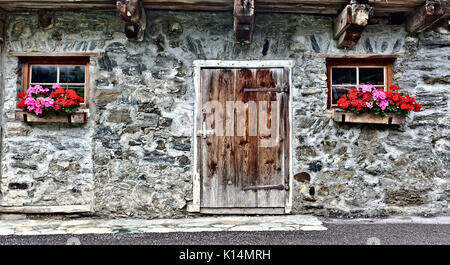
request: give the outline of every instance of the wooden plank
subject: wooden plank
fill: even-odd
[[[394,59],[399,58],[404,56],[400,54],[354,54],[350,55],[340,54],[325,54],[321,53],[317,55],[322,58],[337,59]]]
[[[101,52],[9,52],[8,51],[7,56],[28,57],[83,57],[96,56],[100,56]]]
[[[258,169],[257,172],[256,186],[273,185],[285,185],[285,177],[283,174],[283,144],[282,140],[284,135],[284,117],[281,116],[283,104],[284,93],[266,92],[257,93],[258,104],[261,107],[261,102],[267,102],[266,108],[260,108],[258,114],[259,118],[258,123],[258,134],[257,153],[258,157],[257,164]],[[257,72],[257,88],[280,87],[284,88],[283,79],[283,73],[284,69],[281,68],[277,69],[259,69]],[[285,189],[282,190],[257,190],[257,199],[258,207],[285,207]],[[267,115],[262,115],[267,111]],[[271,103],[275,102],[274,107]]]
[[[431,26],[446,14],[446,1],[436,0],[426,0],[425,4],[418,8],[417,11],[409,16],[406,21],[406,28],[408,32],[419,32],[423,31]]]
[[[235,133],[236,131],[235,141],[235,163],[236,181],[235,185],[236,191],[236,206],[245,207],[257,207],[257,193],[253,191],[242,191],[243,187],[256,185],[255,180],[257,172],[257,163],[258,159],[255,147],[257,144],[257,137],[255,133],[257,127],[257,119],[254,120],[257,111],[256,100],[256,93],[248,93],[244,92],[244,88],[252,88],[256,87],[256,69],[236,69],[235,101],[246,104],[245,109],[239,108],[236,110]],[[242,134],[242,127],[246,128]]]
[[[348,111],[338,110],[334,109],[332,115],[333,120],[337,122],[356,123],[380,124],[391,124],[400,125],[405,124],[406,116],[404,115],[393,114],[389,114],[385,117],[369,113],[357,114]]]
[[[64,213],[80,213],[91,212],[92,210],[90,205],[66,205],[62,206],[0,206],[0,213],[10,213],[41,214]]]
[[[40,117],[25,111],[17,110],[15,113],[15,119],[21,121],[29,123],[69,123],[69,121],[73,124],[82,124],[87,122],[87,112],[85,112],[79,111],[69,115],[65,114],[59,115],[51,115],[44,117]]]
[[[260,12],[302,13],[337,15],[349,1],[347,0],[330,0],[326,1],[312,0],[305,1],[303,0],[259,0],[255,2],[255,8]],[[0,0],[0,6],[8,11],[19,10],[31,10],[44,9],[61,10],[94,8],[98,9],[115,10],[115,1],[107,0],[30,0],[19,0],[15,1],[9,0]],[[143,0],[143,4],[145,8],[159,10],[187,10],[210,11],[233,11],[233,1],[229,0],[173,0],[169,1],[165,0]],[[376,16],[387,16],[391,13],[402,12],[412,12],[418,7],[423,4],[424,0],[370,0],[368,3],[374,7]],[[448,6],[446,13],[450,13]]]
[[[201,208],[200,212],[206,214],[225,214],[223,215],[232,214],[261,214],[280,215],[285,214],[285,211],[284,207],[282,208]]]
[[[200,159],[201,167],[200,175],[201,179],[201,207],[206,207],[214,204],[213,200],[214,200],[215,193],[213,179],[211,175],[211,165],[207,164],[212,162],[210,156],[210,150],[209,146],[213,143],[211,137],[202,137],[201,142],[201,161]],[[202,69],[201,94],[201,105],[202,127],[201,125],[202,130],[205,130],[206,110],[206,104],[209,99],[212,90],[214,86],[214,79],[217,74],[217,69]]]

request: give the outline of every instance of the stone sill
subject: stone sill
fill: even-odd
[[[80,110],[70,115],[66,114],[60,115],[52,115],[45,117],[39,117],[31,113],[20,110],[15,110],[15,120],[22,121],[28,123],[58,123],[79,124],[83,124],[87,122],[88,111]]]
[[[394,114],[390,114],[385,117],[373,114],[368,113],[360,114],[356,114],[351,112],[338,109],[333,109],[332,117],[334,121],[344,123],[355,123],[376,124],[397,125],[401,125],[405,124],[406,119],[405,115]]]

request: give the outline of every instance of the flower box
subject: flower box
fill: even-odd
[[[406,115],[394,114],[389,114],[386,116],[382,116],[374,114],[368,113],[357,114],[349,111],[334,109],[332,115],[333,120],[337,122],[354,123],[362,123],[377,124],[400,125],[405,124],[406,119]]]
[[[15,119],[21,121],[29,123],[61,123],[78,124],[82,124],[87,122],[87,112],[78,111],[71,114],[49,115],[44,117],[40,117],[31,113],[24,111],[20,110],[16,110],[15,115]]]

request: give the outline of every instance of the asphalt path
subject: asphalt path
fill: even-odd
[[[356,223],[325,223],[327,231],[293,231],[279,232],[275,231],[259,232],[207,232],[185,233],[156,233],[134,234],[129,233],[105,234],[59,235],[15,236],[17,235],[0,236],[0,245],[63,245],[70,244],[93,245],[364,245],[368,244],[381,245],[450,245],[450,224],[397,223],[386,224]]]

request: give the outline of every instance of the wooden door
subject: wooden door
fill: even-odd
[[[286,192],[288,180],[288,154],[289,150],[288,127],[288,115],[289,69],[276,68],[272,69],[202,69],[201,76],[201,121],[199,131],[199,152],[201,188],[201,212],[230,213],[238,213],[229,209],[243,209],[245,213],[276,213],[283,212],[286,200]]]

